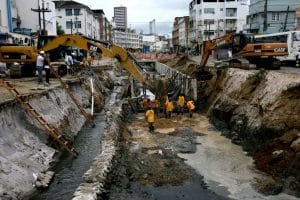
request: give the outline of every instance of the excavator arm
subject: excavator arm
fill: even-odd
[[[46,52],[57,48],[60,46],[67,46],[76,47],[87,51],[91,51],[99,53],[106,57],[114,58],[118,59],[118,60],[125,69],[137,80],[145,84],[145,80],[141,72],[135,63],[134,59],[130,56],[126,50],[119,46],[112,44],[111,45],[107,44],[102,44],[77,35],[61,35],[63,36],[58,36],[54,38],[51,42],[48,43],[41,49]]]
[[[200,63],[200,68],[203,69],[207,63],[209,57],[212,53],[213,49],[214,50],[220,45],[226,44],[231,42],[232,38],[234,34],[235,33],[231,33],[215,38],[212,40],[205,41],[203,44],[203,54]]]

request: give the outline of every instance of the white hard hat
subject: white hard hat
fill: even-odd
[[[40,51],[40,54],[44,54],[45,52],[44,51]]]

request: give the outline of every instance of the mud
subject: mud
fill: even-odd
[[[117,166],[110,175],[111,179],[109,192],[101,198],[105,199],[172,199],[225,199],[227,198],[216,194],[212,191],[208,190],[202,176],[196,173],[194,169],[184,163],[184,159],[178,157],[177,153],[195,153],[196,145],[200,145],[196,140],[197,136],[201,136],[202,134],[193,130],[192,125],[193,119],[187,118],[187,116],[175,115],[171,119],[159,118],[155,124],[156,129],[154,133],[148,132],[147,124],[144,119],[141,114],[127,126],[127,130],[123,132],[123,137],[122,148],[115,165]]]

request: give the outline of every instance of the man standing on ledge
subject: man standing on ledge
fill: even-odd
[[[38,84],[42,84],[43,82],[42,75],[44,64],[44,51],[40,51],[39,55],[38,53],[36,64],[38,73]]]

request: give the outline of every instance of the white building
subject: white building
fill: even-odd
[[[124,48],[141,49],[142,49],[143,45],[142,44],[142,36],[139,34],[132,31],[129,31],[125,32],[117,30],[113,30],[113,43],[118,45]]]
[[[8,16],[7,1],[0,1],[0,33],[5,33],[9,32],[9,27]]]
[[[143,47],[148,50],[145,51],[155,51],[156,49],[156,42],[158,41],[158,37],[155,35],[149,34],[147,35],[143,35],[142,39],[143,41],[142,40],[143,46]]]
[[[73,34],[78,33],[94,39],[100,39],[100,27],[99,22],[94,13],[89,7],[83,4],[79,3],[75,1],[53,1],[55,2],[56,14],[57,16],[61,16],[61,18],[57,17],[57,21],[60,26],[62,26],[62,27],[66,34]]]
[[[46,28],[44,29],[48,30],[48,33],[52,35],[56,35],[56,25],[55,8],[54,3],[50,0],[39,1],[33,0],[9,0],[11,1],[2,0],[0,3],[0,32],[12,32],[24,34],[28,34],[29,35],[33,33],[37,33],[43,29],[44,20],[45,22]],[[42,9],[44,4],[44,9],[51,12],[45,12],[45,19],[43,18],[43,14],[41,12],[40,23],[39,20],[39,16],[38,12],[34,12],[32,9],[38,10],[39,7],[38,2],[40,2],[40,9]]]
[[[204,40],[212,39],[215,37],[223,35],[229,32],[235,31],[238,32],[243,30],[243,27],[246,23],[246,18],[249,12],[248,5],[248,0],[209,0],[209,2],[204,0],[194,0],[189,3],[190,23],[190,36],[191,40],[200,43]]]

